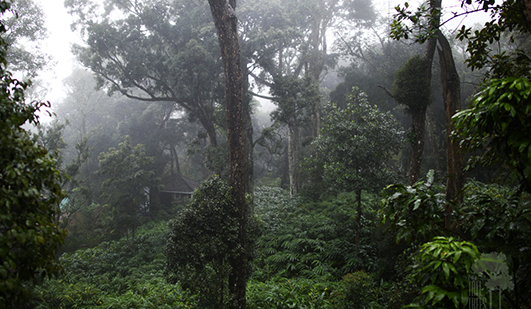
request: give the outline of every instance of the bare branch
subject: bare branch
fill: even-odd
[[[381,85],[377,85],[377,87],[383,89],[387,95],[396,100],[392,94],[385,86]]]
[[[258,94],[251,91],[248,91],[251,95],[261,98],[269,100],[274,100],[274,97],[267,96]]]

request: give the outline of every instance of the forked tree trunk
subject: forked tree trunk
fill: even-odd
[[[448,202],[454,201],[459,205],[462,201],[462,196],[460,193],[464,184],[463,159],[459,149],[459,142],[451,139],[451,134],[454,129],[451,119],[454,114],[460,109],[460,80],[455,65],[449,43],[442,33],[438,30],[437,34],[439,43],[441,47],[438,50],[441,72],[441,77],[446,119],[447,140],[446,151],[447,173],[446,198]],[[450,227],[450,215],[452,211],[451,203],[447,205],[447,217],[446,227]]]
[[[229,291],[231,298],[230,308],[246,309],[246,270],[247,266],[246,247],[246,233],[245,172],[245,156],[243,110],[243,84],[240,55],[240,50],[237,31],[237,19],[235,14],[236,0],[208,0],[218,36],[225,73],[225,92],[228,146],[229,158],[229,183],[231,187],[236,210],[236,216],[238,220],[238,239],[236,244],[230,244],[233,253],[228,257],[231,268],[229,276]]]

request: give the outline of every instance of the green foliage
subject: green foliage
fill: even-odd
[[[215,176],[203,182],[195,192],[191,202],[182,210],[178,217],[170,222],[169,226],[170,230],[165,249],[167,264],[167,270],[170,282],[180,282],[183,287],[194,294],[199,292],[202,304],[221,309],[228,301],[228,279],[231,269],[228,260],[237,248],[237,236],[238,222],[235,215],[236,211],[231,195],[231,191],[226,182]]]
[[[31,305],[35,308],[49,309],[62,308],[187,308],[193,308],[195,299],[182,291],[178,285],[169,284],[163,279],[164,273],[165,258],[162,251],[166,240],[167,228],[166,222],[157,223],[149,223],[142,226],[138,231],[137,242],[138,248],[134,253],[130,250],[126,239],[115,241],[104,242],[93,248],[82,249],[70,254],[66,253],[62,255],[60,259],[64,269],[63,275],[57,279],[45,281],[34,290]]]
[[[481,11],[488,12],[491,17],[480,29],[473,30],[469,27],[463,25],[458,31],[457,38],[462,41],[467,41],[466,52],[470,55],[465,61],[472,70],[476,69],[489,68],[486,77],[497,78],[512,77],[530,77],[531,59],[529,55],[529,45],[524,42],[529,39],[531,31],[529,24],[531,17],[529,10],[526,6],[525,1],[509,0],[498,2],[490,0],[463,0],[460,12],[453,12],[454,16],[443,22],[443,24],[454,18],[464,15],[468,16]],[[434,35],[437,29],[429,25],[440,19],[442,9],[428,7],[424,4],[419,6],[415,11],[411,10],[406,2],[403,7],[397,6],[395,18],[391,24],[391,37],[398,40],[403,38],[407,39],[411,36],[416,42],[422,43]]]
[[[334,282],[326,281],[317,282],[313,280],[302,278],[288,280],[284,278],[264,282],[250,281],[247,290],[247,308],[252,309],[267,308],[286,309],[291,308],[306,309],[337,308],[331,301],[331,296],[338,284]]]
[[[377,106],[371,106],[367,100],[366,94],[354,88],[348,98],[348,102],[343,109],[332,103],[328,104],[322,117],[320,136],[313,142],[314,154],[306,160],[305,166],[311,175],[315,168],[314,176],[318,179],[309,179],[323,186],[317,191],[321,193],[328,188],[336,191],[351,191],[366,190],[374,192],[380,190],[386,184],[398,178],[390,163],[392,156],[397,154],[402,147],[403,139],[401,129],[399,124],[390,113],[382,113]]]
[[[395,246],[391,236],[384,235],[383,228],[377,228],[373,199],[364,195],[362,201],[364,213],[360,221],[361,235],[357,237],[359,229],[357,224],[356,193],[343,193],[334,198],[318,202],[311,202],[298,199],[291,199],[287,193],[278,188],[269,188],[261,187],[256,189],[255,200],[255,214],[264,221],[264,232],[257,242],[257,254],[253,278],[264,281],[278,276],[288,278],[313,278],[322,280],[339,279],[346,273],[362,269],[376,272],[380,275],[392,277],[393,260],[401,248]]]
[[[512,188],[493,184],[487,185],[476,182],[467,184],[466,196],[462,207],[464,215],[462,225],[472,240],[476,244],[485,252],[498,252],[503,253],[508,257],[507,262],[511,271],[511,279],[515,285],[514,290],[505,292],[503,297],[511,307],[517,306],[518,302],[530,302],[530,295],[522,291],[528,291],[531,287],[531,277],[529,269],[531,262],[531,255],[527,248],[531,247],[531,196],[526,192],[520,192]]]
[[[282,309],[286,308],[308,309],[312,308],[319,309],[333,308],[337,309],[368,308],[374,309],[379,308],[386,308],[399,309],[403,304],[407,303],[409,288],[395,283],[377,282],[372,275],[363,271],[347,274],[341,281],[332,281],[322,278],[315,280],[300,277],[291,279],[283,278],[273,278],[264,282],[252,280],[248,283],[247,295],[248,299],[247,307],[251,309],[256,308],[275,308]]]
[[[500,43],[505,37],[509,43],[519,40],[528,40],[531,29],[529,25],[531,16],[529,10],[524,2],[515,0],[505,0],[501,3],[495,3],[489,0],[475,0],[482,5],[484,10],[489,12],[492,18],[484,24],[483,28],[473,31],[469,28],[462,26],[457,35],[458,39],[468,41],[467,50],[470,56],[466,61],[469,67],[473,69],[480,69],[486,67],[490,68],[489,76],[493,78],[518,77],[531,77],[531,59],[529,56],[529,49],[524,42],[515,48],[506,48],[500,49],[498,44],[493,46],[494,42]],[[471,4],[473,0],[466,0],[467,4]]]
[[[466,241],[459,241],[451,237],[435,237],[433,240],[422,245],[416,259],[416,264],[412,266],[412,273],[411,280],[423,289],[418,301],[420,305],[411,305],[407,307],[437,308],[468,308],[469,288],[471,269],[474,264],[480,257],[480,253],[475,245]]]
[[[60,245],[63,244],[66,231],[58,227],[58,205],[63,197],[61,186],[62,176],[57,167],[57,162],[45,147],[36,144],[29,132],[21,127],[25,124],[38,125],[38,117],[34,114],[42,107],[49,107],[49,103],[37,102],[26,103],[24,93],[30,84],[13,79],[10,72],[6,71],[6,51],[8,47],[4,38],[5,26],[3,20],[0,25],[0,89],[0,169],[0,308],[15,306],[27,298],[32,281],[48,277],[58,270],[55,255]],[[0,10],[2,15],[9,7],[9,3],[0,1]]]
[[[384,224],[388,223],[390,228],[397,231],[396,237],[397,241],[404,240],[407,242],[418,242],[422,243],[436,236],[444,235],[444,218],[446,206],[445,191],[443,187],[434,183],[434,171],[430,170],[426,181],[420,181],[411,186],[400,184],[389,185],[382,193],[383,199],[383,206],[381,212],[381,223]]]
[[[100,162],[100,168],[99,173],[108,177],[102,184],[103,196],[105,201],[111,208],[111,224],[112,228],[123,231],[127,235],[129,229],[133,229],[131,248],[134,249],[134,228],[139,225],[138,218],[139,208],[146,202],[146,194],[145,189],[149,187],[154,180],[154,172],[150,169],[154,159],[145,155],[145,147],[141,145],[132,146],[130,137],[126,136],[124,142],[119,144],[119,149],[110,148],[108,152],[100,154],[99,158]]]
[[[12,14],[5,14],[3,17],[3,23],[7,30],[3,38],[9,46],[7,50],[6,58],[8,62],[7,68],[17,73],[20,73],[28,78],[33,78],[37,76],[40,70],[45,69],[51,57],[42,51],[41,46],[48,35],[45,25],[45,16],[41,4],[33,0],[17,0],[15,1],[9,1],[11,6]]]
[[[379,290],[371,275],[363,271],[359,271],[351,274],[347,274],[344,278],[341,286],[334,294],[335,297],[334,302],[338,303],[337,308],[353,309],[378,308],[384,308],[382,305],[378,304]]]
[[[145,0],[134,3],[115,0],[107,2],[104,9],[100,9],[95,1],[79,1],[67,0],[65,5],[75,18],[74,23],[81,31],[86,44],[82,46],[75,46],[73,50],[80,62],[97,74],[98,86],[113,93],[117,92],[132,98],[157,102],[170,102],[178,106],[205,128],[212,145],[216,145],[216,112],[223,100],[222,63],[219,53],[219,46],[208,4],[204,2]]]
[[[466,196],[462,207],[464,216],[463,221],[463,228],[467,230],[473,240],[484,248],[491,250],[499,250],[511,256],[527,255],[526,250],[521,250],[528,247],[531,234],[531,218],[529,214],[531,210],[531,197],[528,193],[515,191],[514,189],[493,184],[487,185],[476,182],[472,182],[467,185]]]
[[[302,78],[298,78],[291,76],[276,76],[270,91],[274,98],[273,100],[278,108],[271,113],[271,118],[285,124],[292,126],[300,126],[308,122],[311,112],[317,108],[321,96],[317,85],[313,79],[309,77]]]
[[[406,111],[409,113],[414,113],[424,109],[430,104],[430,97],[431,87],[430,82],[426,77],[426,72],[429,64],[426,59],[425,59],[419,55],[416,55],[409,59],[400,70],[396,72],[392,90],[393,97],[398,103],[406,106]]]
[[[459,137],[463,148],[470,151],[480,151],[479,155],[472,156],[468,166],[473,166],[477,163],[489,165],[502,163],[514,171],[514,175],[524,191],[531,192],[531,139],[528,133],[531,129],[531,83],[525,78],[506,78],[490,80],[475,97],[468,109],[459,112],[452,118],[455,122],[456,131],[455,135]]]

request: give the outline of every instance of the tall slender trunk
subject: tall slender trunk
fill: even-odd
[[[171,160],[171,174],[175,173],[174,172],[174,164],[175,166],[175,170],[178,175],[182,174],[181,171],[180,164],[177,152],[175,148],[175,145],[171,144],[170,146]]]
[[[419,180],[420,176],[420,171],[423,157],[424,147],[425,142],[424,142],[426,115],[426,107],[411,111],[412,121],[411,130],[414,138],[411,144],[412,147],[409,165],[409,171],[408,176],[410,186]]]
[[[356,219],[357,225],[356,248],[357,253],[359,253],[359,243],[361,238],[362,228],[361,223],[362,211],[362,207],[361,196],[362,190],[357,188],[356,192],[357,208],[357,215]]]
[[[431,118],[428,114],[426,119],[427,125],[428,143],[430,143],[432,147],[432,153],[435,167],[436,173],[442,173],[443,168],[439,159],[439,154],[438,139],[435,133],[435,124],[432,117]]]
[[[237,29],[237,19],[235,14],[236,6],[236,0],[209,0],[211,11],[216,28],[224,67],[225,79],[225,92],[228,148],[229,156],[229,183],[231,187],[236,211],[235,215],[238,221],[237,243],[230,244],[233,253],[228,257],[231,269],[229,276],[229,292],[231,296],[230,308],[246,309],[246,301],[247,260],[246,251],[246,228],[247,222],[245,194],[245,157],[243,109],[243,84],[240,51]]]
[[[209,122],[203,122],[203,127],[206,129],[208,138],[209,146],[216,147],[217,147],[217,137],[215,127],[215,126],[211,121]]]
[[[247,71],[247,65],[242,65],[244,72],[243,71],[244,81],[244,85],[243,106],[244,112],[243,116],[244,128],[245,150],[246,176],[246,193],[252,197],[254,193],[254,174],[253,145],[254,145],[253,138],[253,124],[251,114],[251,107],[252,95],[248,92],[249,86],[249,75]],[[248,206],[252,209],[252,205],[249,205]],[[252,198],[251,199],[251,204],[252,204]]]
[[[293,197],[299,193],[299,177],[298,173],[299,165],[298,159],[299,149],[299,130],[298,126],[294,125],[288,125],[288,163],[289,169],[290,191],[290,196]]]
[[[448,202],[453,201],[459,204],[462,202],[462,196],[460,193],[464,185],[464,179],[463,160],[462,155],[459,151],[459,142],[451,139],[451,134],[454,129],[451,119],[454,114],[461,108],[460,95],[460,80],[455,65],[449,43],[442,33],[438,30],[437,34],[439,43],[441,47],[438,51],[441,70],[441,77],[446,120],[447,142],[446,148],[447,166],[446,198]],[[451,228],[451,214],[453,210],[449,202],[446,211],[446,217],[445,224],[447,228]]]

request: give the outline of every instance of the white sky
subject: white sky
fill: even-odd
[[[48,31],[49,37],[44,43],[43,50],[53,57],[53,63],[50,70],[41,74],[41,78],[49,89],[46,99],[52,102],[52,106],[63,98],[65,94],[62,88],[62,80],[69,76],[76,63],[75,57],[70,53],[71,46],[74,42],[81,43],[80,37],[76,34],[72,32],[70,26],[72,19],[64,7],[64,0],[35,0],[43,9],[46,16],[46,26]]]

